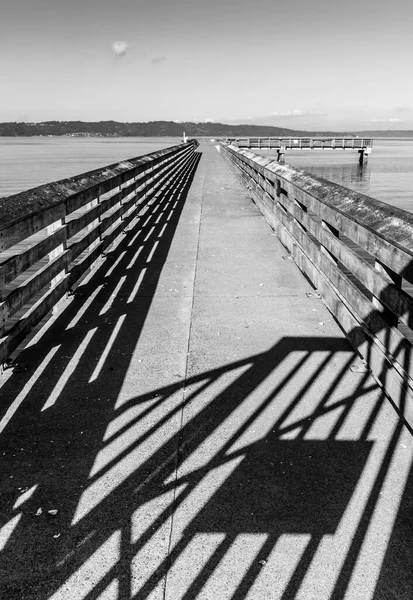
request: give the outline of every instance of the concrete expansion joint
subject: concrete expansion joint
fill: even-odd
[[[184,414],[186,398],[186,387],[188,379],[189,363],[191,341],[193,324],[194,304],[196,295],[195,291],[197,276],[200,241],[200,235],[202,223],[202,214],[205,179],[205,169],[201,177],[200,188],[199,192],[200,196],[200,215],[197,223],[197,238],[196,251],[191,294],[185,296],[192,299],[189,320],[189,325],[188,330],[182,391],[182,397],[183,401],[180,413],[180,418],[178,432],[178,439],[176,449],[175,471],[173,481],[173,497],[170,526],[167,554],[167,565],[163,590],[163,598],[165,599],[168,595],[168,576],[172,566],[171,559],[172,546],[173,542],[174,522],[177,506],[177,482],[182,450],[184,442],[183,435]]]

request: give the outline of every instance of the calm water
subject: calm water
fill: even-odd
[[[358,164],[358,152],[350,150],[286,150],[285,159],[287,163],[344,186],[407,210],[413,212],[413,139],[375,139],[372,152],[366,165],[362,167]],[[260,153],[265,156],[270,156],[269,151]]]
[[[128,158],[139,156],[179,143],[180,138],[43,138],[39,137],[23,138],[0,138],[0,197],[13,194],[23,190],[80,173]],[[404,209],[413,212],[413,139],[376,139],[367,165],[360,167],[358,163],[358,152],[349,150],[302,150],[286,151],[286,162],[322,177]],[[268,152],[261,153],[268,156]]]
[[[59,138],[37,137],[20,138],[0,137],[0,197],[9,195],[53,181],[76,175],[126,159],[144,155],[180,143],[180,139],[172,137],[164,138],[77,138],[63,137]]]

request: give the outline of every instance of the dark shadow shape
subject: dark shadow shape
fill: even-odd
[[[374,595],[372,600],[410,600],[413,596],[413,550],[412,546],[413,528],[413,465],[410,470],[396,519],[393,528],[392,534],[388,544],[386,552]]]
[[[275,432],[244,450],[245,458],[201,511],[191,524],[191,532],[252,533],[266,533],[274,535],[285,533],[334,534],[362,473],[373,442],[358,442],[334,440],[279,440]]]
[[[113,420],[115,403],[143,326],[189,190],[201,156],[196,152],[182,170],[171,178],[158,192],[157,196],[149,197],[141,204],[146,207],[135,231],[127,234],[113,253],[113,259],[105,262],[81,289],[82,293],[59,316],[39,342],[24,351],[19,358],[28,370],[13,375],[1,389],[3,415],[53,346],[61,346],[31,389],[0,438],[0,466],[3,476],[0,510],[9,521],[13,505],[20,495],[20,490],[37,486],[35,492],[22,506],[22,517],[0,558],[1,572],[0,596],[10,598],[44,598],[71,573],[67,557],[75,552],[78,563],[86,560],[91,547],[98,547],[111,526],[101,528],[99,519],[90,526],[71,531],[71,521],[80,498],[88,483],[88,476],[102,442],[108,423]],[[95,327],[97,332],[60,391],[57,403],[42,413],[41,408],[67,368],[87,333]],[[126,314],[125,322],[109,353],[97,386],[87,382],[112,335],[118,316]],[[113,298],[113,304],[103,316],[98,313],[115,292],[118,281],[135,252],[140,249],[140,253],[132,269],[128,270],[124,289]],[[65,329],[84,306],[92,292],[103,282],[102,289],[73,328]],[[137,298],[129,311],[126,300],[145,266],[146,272],[137,291]],[[57,529],[71,532],[67,538],[53,539]],[[47,510],[59,507],[59,518],[47,518]],[[139,297],[141,285],[145,285],[145,297]],[[37,519],[35,515],[40,506],[44,515]],[[115,265],[124,250],[126,256]],[[114,265],[113,274],[104,278]],[[138,320],[136,316],[137,303],[140,308]],[[138,238],[133,241],[138,229]],[[89,393],[85,396],[85,385]]]

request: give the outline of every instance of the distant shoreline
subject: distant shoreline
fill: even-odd
[[[98,137],[107,138],[130,137],[182,137],[183,133],[188,137],[274,137],[284,136],[307,137],[313,137],[318,136],[395,138],[400,139],[413,137],[413,130],[368,130],[334,131],[316,131],[294,130],[271,126],[246,124],[234,125],[219,123],[199,123],[191,122],[179,123],[172,121],[158,121],[125,123],[113,121],[87,122],[79,121],[48,121],[37,123],[13,122],[0,123],[0,137]]]

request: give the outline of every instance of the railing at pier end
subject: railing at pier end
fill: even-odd
[[[330,137],[326,136],[304,137],[293,137],[248,137],[226,138],[225,143],[241,148],[268,150],[277,150],[277,162],[283,162],[285,157],[285,153],[287,149],[298,149],[303,150],[307,149],[316,150],[335,149],[348,150],[357,150],[360,164],[366,162],[372,150],[373,142],[373,138],[347,137]]]
[[[136,158],[124,161],[74,177],[41,186],[0,200],[0,366],[4,365],[12,353],[51,311],[57,311],[68,295],[74,292],[79,283],[117,244],[123,235],[139,227],[139,217],[149,204],[155,202],[169,182],[194,164],[197,141],[190,141],[185,143]]]
[[[246,186],[250,195],[295,262],[311,281],[327,306],[367,365],[409,424],[413,426],[413,375],[412,352],[413,328],[413,214],[394,207],[292,167],[225,143],[221,143],[221,151]]]

